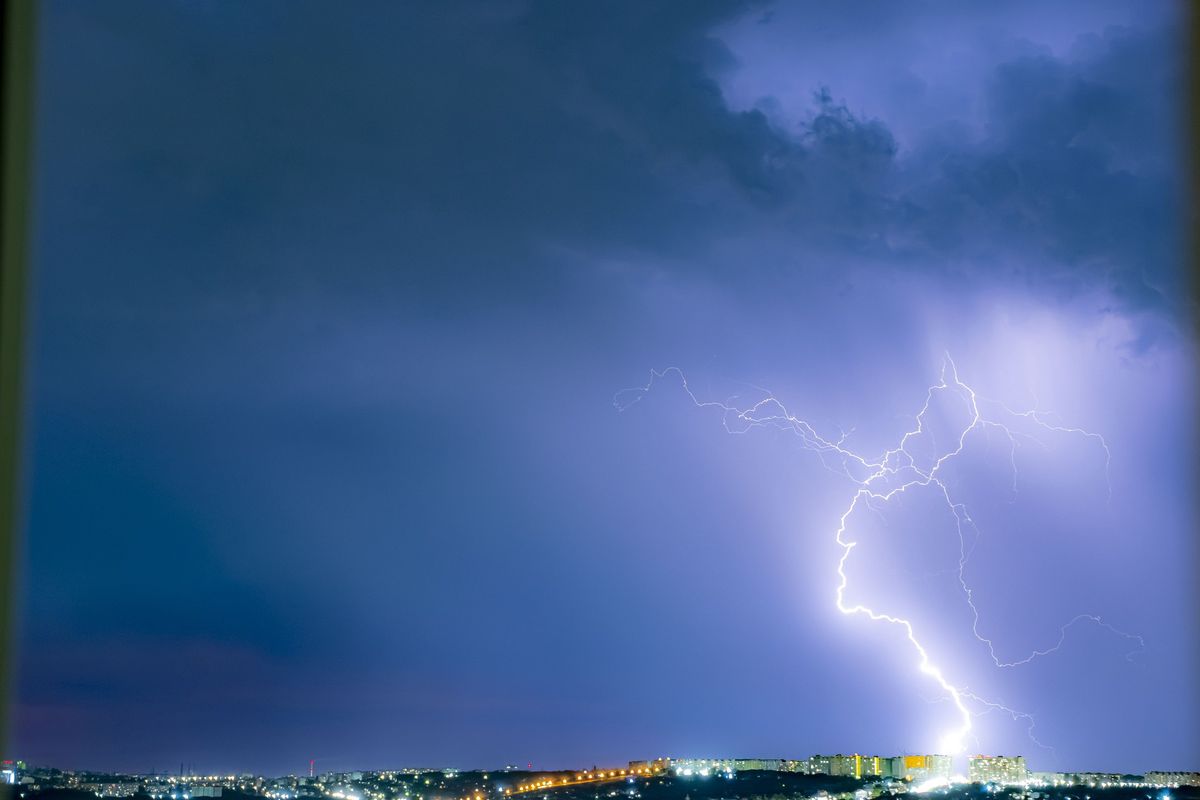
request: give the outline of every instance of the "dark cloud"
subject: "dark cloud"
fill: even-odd
[[[228,293],[239,284],[267,294],[309,284],[338,291],[447,292],[468,303],[472,287],[488,296],[545,290],[563,275],[538,252],[546,242],[686,259],[698,271],[707,238],[762,225],[802,247],[851,247],[872,258],[876,268],[960,271],[1003,282],[1007,262],[1020,261],[1022,279],[1053,293],[1105,288],[1129,309],[1177,304],[1178,182],[1164,153],[1174,148],[1173,110],[1180,83],[1168,32],[1113,29],[1082,39],[1069,58],[1031,54],[999,64],[978,91],[986,102],[986,135],[960,136],[950,123],[901,151],[884,120],[858,117],[818,85],[803,124],[781,126],[761,110],[730,110],[717,78],[738,65],[711,31],[718,23],[752,11],[738,3],[623,5],[588,10],[534,3],[501,5],[447,4],[420,10],[380,6],[342,17],[262,3],[231,33],[207,6],[64,8],[62,24],[83,52],[107,65],[104,80],[75,81],[48,62],[45,130],[56,157],[45,169],[49,192],[83,183],[104,192],[98,170],[119,169],[132,180],[122,200],[141,211],[137,228],[109,231],[110,238],[170,257],[205,261],[190,279],[125,274],[129,280],[176,281],[175,291]],[[97,30],[128,39],[133,17],[154,42],[134,59],[118,58]],[[109,279],[140,268],[117,249],[87,256],[109,262]],[[71,222],[90,224],[98,198],[79,197]],[[87,140],[72,135],[82,125],[93,133]]]
[[[931,213],[925,225],[931,239],[943,238],[956,246],[952,252],[1024,260],[1023,278],[1048,292],[1100,290],[1112,292],[1128,310],[1151,308],[1180,314],[1181,181],[1174,166],[1161,155],[1176,149],[1176,120],[1172,114],[1179,97],[1178,65],[1163,64],[1169,33],[1139,34],[1111,29],[1092,39],[1078,60],[1062,61],[1046,55],[1024,57],[1000,65],[985,88],[988,112],[986,138],[975,147],[965,148],[938,142],[914,157],[930,183],[914,191],[915,204]],[[1152,61],[1158,69],[1141,68]]]

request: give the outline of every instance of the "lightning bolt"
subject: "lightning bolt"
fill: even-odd
[[[764,388],[754,387],[763,396],[747,408],[736,405],[737,396],[724,401],[701,400],[690,387],[683,371],[677,367],[652,371],[646,385],[618,391],[613,399],[614,407],[622,413],[643,399],[659,381],[673,375],[696,408],[720,410],[725,431],[740,435],[754,428],[769,427],[796,434],[803,447],[818,454],[823,467],[850,480],[857,487],[839,521],[834,540],[843,549],[837,563],[836,609],[847,616],[859,615],[900,628],[915,653],[918,671],[932,679],[955,707],[959,722],[941,739],[942,752],[961,753],[976,715],[998,711],[1029,723],[1027,733],[1039,747],[1049,747],[1034,737],[1035,717],[985,698],[951,682],[933,661],[910,620],[845,600],[849,580],[844,568],[858,542],[848,538],[848,520],[859,507],[878,513],[877,507],[912,489],[931,487],[943,498],[954,519],[960,546],[957,573],[960,590],[973,616],[972,633],[987,648],[994,665],[1003,668],[1020,667],[1062,648],[1069,629],[1085,620],[1139,645],[1125,657],[1129,660],[1146,645],[1142,637],[1120,630],[1093,614],[1079,614],[1062,626],[1058,641],[1049,648],[1032,650],[1027,656],[1007,661],[998,655],[994,641],[980,633],[980,614],[965,574],[971,551],[967,547],[967,528],[972,529],[976,545],[981,535],[965,505],[955,500],[940,473],[965,450],[969,434],[994,429],[1008,438],[1013,497],[1017,492],[1017,451],[1020,441],[1033,441],[1045,447],[1045,442],[1030,434],[1013,429],[1006,423],[1022,419],[1045,432],[1080,436],[1095,442],[1104,451],[1107,495],[1111,499],[1111,451],[1103,435],[1058,424],[1038,408],[1019,412],[1000,402],[979,396],[973,388],[960,380],[955,363],[948,354],[944,358],[938,382],[927,389],[924,404],[915,417],[915,426],[903,434],[896,446],[870,458],[847,447],[848,433],[842,431],[837,439],[824,438],[811,423],[791,413],[785,404]],[[958,431],[951,449],[939,456],[932,432],[927,429],[925,419],[938,393],[956,394],[970,418]],[[922,459],[910,449],[912,441],[927,434],[934,446],[932,461]],[[1001,412],[985,416],[980,405]],[[971,704],[986,710],[973,713]]]
[[[976,714],[976,716],[981,716],[995,711],[999,711],[1010,716],[1014,722],[1023,720],[1028,723],[1026,731],[1028,738],[1039,747],[1052,753],[1056,753],[1055,748],[1040,741],[1033,732],[1036,727],[1036,718],[1030,713],[1013,709],[1003,704],[985,699],[973,693],[966,686],[960,689],[962,696],[984,706],[985,710]]]

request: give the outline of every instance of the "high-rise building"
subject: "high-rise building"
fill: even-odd
[[[1029,773],[1023,756],[992,756],[976,755],[969,758],[968,771],[968,777],[970,781],[980,783],[992,783],[1004,785],[1025,784],[1029,779]]]
[[[755,758],[753,759],[734,759],[734,770],[739,771],[782,771],[783,759],[767,759]]]
[[[831,775],[861,778],[877,777],[884,776],[887,771],[885,766],[888,760],[877,756],[865,756],[860,754],[846,755],[838,754],[831,756],[814,756],[810,763],[815,759],[828,762],[825,772]]]
[[[953,771],[953,756],[938,754],[930,755],[908,755],[895,757],[890,760],[890,775],[894,778],[920,782],[936,779],[948,779]]]
[[[1200,786],[1200,772],[1178,772],[1152,771],[1145,774],[1144,778],[1146,782],[1157,785],[1174,787],[1181,786]]]
[[[830,763],[829,774],[835,776],[854,777],[858,777],[857,773],[859,769],[858,762],[858,756],[854,755],[848,755],[838,754],[830,757]]]

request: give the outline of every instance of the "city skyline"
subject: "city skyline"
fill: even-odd
[[[632,760],[627,764],[569,768],[532,769],[532,765],[477,766],[468,769],[426,766],[393,766],[389,768],[318,771],[312,758],[306,771],[274,776],[194,771],[190,765],[180,764],[179,772],[154,770],[141,772],[81,772],[99,777],[135,777],[167,787],[173,800],[190,800],[191,796],[221,796],[205,792],[204,787],[239,786],[250,778],[290,778],[296,787],[311,782],[323,783],[364,780],[364,776],[409,777],[441,774],[446,779],[478,774],[486,781],[493,774],[498,777],[494,792],[508,796],[551,793],[561,789],[586,788],[590,785],[672,776],[686,778],[730,777],[745,772],[768,772],[914,784],[945,782],[988,784],[999,786],[1080,786],[1098,788],[1129,786],[1167,787],[1190,786],[1200,789],[1200,770],[1148,771],[1143,776],[1116,772],[1043,771],[1027,769],[1024,756],[984,756],[978,753],[967,758],[967,772],[956,771],[953,757],[935,754],[884,757],[837,753],[798,759],[776,758],[660,758]],[[0,783],[15,783],[23,776],[44,774],[49,767],[5,760],[0,763]],[[74,775],[81,771],[53,769],[63,775]],[[185,783],[190,794],[177,794]],[[269,788],[264,796],[276,798]],[[164,793],[151,791],[151,799]]]
[[[451,778],[466,774],[527,776],[510,779],[508,785],[496,788],[505,795],[516,795],[601,782],[666,776],[707,778],[744,772],[776,772],[870,780],[890,779],[919,784],[931,779],[950,779],[968,783],[993,783],[1003,785],[1050,783],[1103,786],[1105,782],[1145,781],[1149,785],[1169,786],[1183,779],[1200,789],[1200,770],[1151,770],[1142,775],[1106,771],[1049,771],[1028,769],[1024,755],[966,755],[967,769],[959,772],[955,757],[945,754],[907,754],[887,756],[836,753],[812,755],[806,758],[682,757],[661,757],[629,761],[625,764],[585,767],[544,766],[534,770],[532,763],[466,767],[441,765],[316,769],[316,759],[308,759],[307,770],[273,775],[197,770],[193,764],[181,763],[177,771],[157,770],[127,772],[83,771],[49,765],[27,765],[24,761],[0,760],[0,772],[6,779],[12,775],[54,769],[64,773],[138,777],[199,786],[241,781],[249,777],[334,780],[359,779],[364,775],[409,776],[439,773]]]

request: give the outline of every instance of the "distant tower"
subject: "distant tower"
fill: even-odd
[[[309,766],[309,777],[310,779],[314,777],[315,765],[315,759],[310,759]]]

